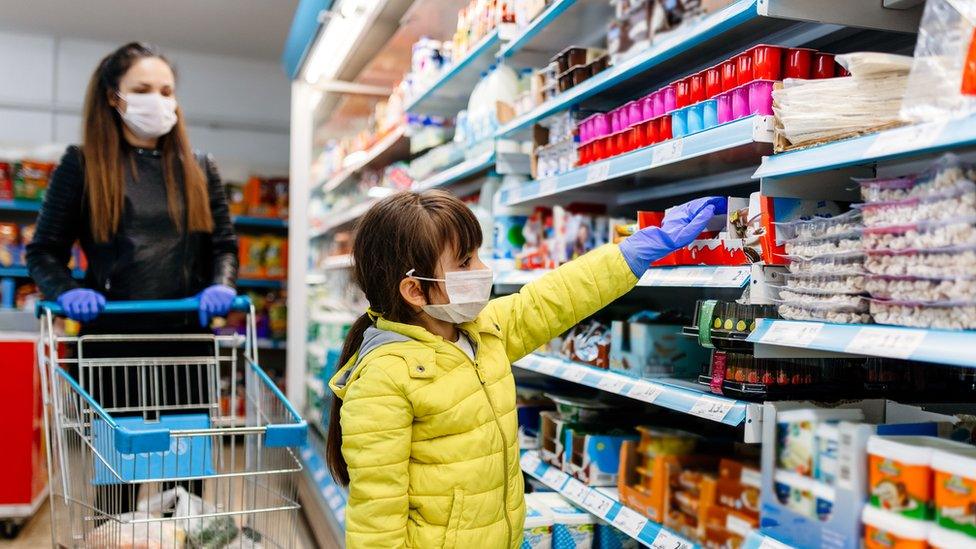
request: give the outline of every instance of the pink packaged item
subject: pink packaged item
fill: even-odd
[[[626,108],[628,112],[629,126],[627,127],[632,127],[644,121],[643,114],[640,102],[635,100],[626,104]]]
[[[717,106],[717,120],[719,124],[722,124],[733,120],[732,101],[732,93],[731,91],[725,92],[716,96]]]
[[[661,89],[651,94],[652,112],[652,117],[655,118],[665,114],[665,89]]]
[[[732,115],[733,119],[735,120],[749,115],[749,87],[748,85],[736,88],[730,92],[732,97],[731,101]]]
[[[653,103],[655,94],[652,93],[644,97],[640,100],[640,103],[642,115],[642,120],[646,121],[654,118],[654,110]]]
[[[748,96],[749,114],[768,115],[773,115],[772,102],[772,93],[774,81],[768,80],[756,80],[748,85]]]
[[[663,88],[663,105],[664,109],[663,112],[657,115],[658,116],[669,113],[677,108],[676,91],[674,85],[670,85]]]

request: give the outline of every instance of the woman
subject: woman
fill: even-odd
[[[236,293],[234,287],[238,266],[237,243],[222,186],[212,159],[192,154],[182,114],[175,97],[175,76],[172,65],[152,46],[130,42],[101,60],[90,81],[85,101],[82,147],[69,146],[52,178],[27,255],[31,275],[47,298],[57,300],[69,318],[87,323],[94,321],[109,300],[165,299],[199,295],[199,325],[206,326],[212,316],[225,316]],[[86,327],[86,332],[186,332],[193,326],[184,314],[163,319],[106,318]],[[83,285],[73,279],[67,265],[74,241],[79,241],[89,261]]]

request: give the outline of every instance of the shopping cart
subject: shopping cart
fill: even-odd
[[[53,544],[60,547],[297,547],[298,511],[295,472],[302,470],[295,448],[304,445],[308,426],[258,364],[253,306],[247,298],[237,297],[232,309],[247,312],[246,335],[218,336],[208,334],[59,336],[55,332],[55,316],[62,313],[58,304],[40,303],[42,348],[38,351],[47,429]],[[108,303],[103,314],[145,315],[196,312],[199,302],[192,298],[179,300]],[[236,415],[240,399],[244,400],[246,415]],[[243,377],[243,391],[238,389],[238,377]]]

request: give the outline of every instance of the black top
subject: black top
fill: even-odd
[[[85,188],[82,151],[75,145],[66,151],[52,177],[39,215],[35,236],[27,248],[27,261],[31,275],[46,298],[55,299],[63,292],[83,285],[72,278],[67,266],[73,243],[78,240],[89,262],[83,286],[101,292],[108,300],[167,299],[191,296],[214,283],[234,286],[238,270],[237,242],[221,182],[211,157],[198,155],[196,160],[205,171],[214,226],[213,233],[178,231],[169,214],[161,157],[157,151],[128,148],[123,157],[126,200],[118,232],[106,243],[97,243],[91,235]],[[182,182],[182,169],[176,169],[177,183]],[[182,203],[182,185],[177,184]]]

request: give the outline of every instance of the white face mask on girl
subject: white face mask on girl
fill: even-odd
[[[166,134],[173,128],[177,121],[176,109],[177,105],[175,98],[171,97],[165,97],[158,93],[130,93],[126,94],[118,94],[119,98],[125,101],[126,107],[125,112],[118,111],[127,127],[140,139],[154,139]]]
[[[419,277],[414,275],[413,268],[405,275],[419,280],[444,283],[449,303],[445,304],[429,304],[421,307],[427,314],[436,319],[454,324],[459,324],[474,320],[487,304],[490,297],[493,281],[493,272],[489,269],[447,272],[444,279]]]

